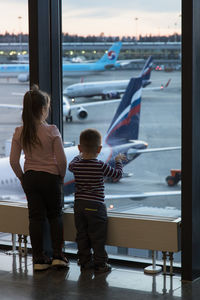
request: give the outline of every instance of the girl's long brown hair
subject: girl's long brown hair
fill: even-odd
[[[30,91],[26,92],[23,99],[23,110],[22,115],[23,127],[21,135],[21,141],[23,148],[29,151],[31,151],[32,147],[36,146],[37,145],[41,145],[41,141],[37,135],[37,124],[38,122],[41,118],[43,112],[43,108],[47,107],[50,103],[50,98],[47,93],[41,91],[37,85],[33,85]]]

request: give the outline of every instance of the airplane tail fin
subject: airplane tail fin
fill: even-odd
[[[119,55],[122,44],[122,42],[120,41],[116,42],[109,48],[109,49],[101,58],[98,62],[98,63],[100,62],[104,64],[111,65],[113,65],[116,61]]]
[[[152,68],[153,63],[153,59],[150,55],[146,62],[139,76],[142,77],[142,87],[145,87],[151,83],[150,79]]]
[[[126,91],[118,107],[110,126],[104,139],[104,143],[112,146],[114,145],[118,145],[126,143],[132,140],[138,140],[139,130],[140,111],[141,103],[142,81],[142,77],[137,78],[132,78],[129,83],[127,87]]]
[[[167,88],[169,85],[171,81],[171,78],[170,78],[165,85],[164,88]]]

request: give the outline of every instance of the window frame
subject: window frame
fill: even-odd
[[[200,112],[200,86],[199,82],[200,74],[200,17],[200,2],[197,0],[182,0],[182,280],[193,280],[200,276],[200,237],[199,233],[200,225],[200,204],[199,200],[200,196],[200,155],[200,138],[199,140],[200,124],[199,120]],[[62,68],[61,45],[61,0],[47,0],[43,1],[37,0],[29,0],[29,43],[30,65],[30,85],[33,83],[38,83],[40,88],[48,92],[52,98],[52,108],[50,122],[56,124],[62,133]]]

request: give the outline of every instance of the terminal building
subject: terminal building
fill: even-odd
[[[151,54],[154,58],[154,62],[158,64],[176,65],[180,65],[181,59],[181,42],[166,42],[168,43],[160,42],[136,42],[123,42],[122,48],[120,52],[119,59],[147,59]],[[95,43],[88,42],[78,43],[74,42],[70,43],[62,42],[62,55],[65,60],[74,57],[83,57],[87,60],[98,60],[103,54],[113,43],[107,42],[93,42]],[[28,43],[0,43],[0,61],[3,63],[9,63],[13,60],[15,60],[19,57],[18,53],[22,54],[22,57],[28,57],[29,48]],[[140,68],[143,63],[139,62],[135,64],[133,64],[128,68]]]

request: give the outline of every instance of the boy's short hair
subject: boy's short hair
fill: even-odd
[[[99,146],[101,146],[101,135],[99,131],[95,129],[87,129],[83,131],[82,131],[80,135],[80,144],[83,150],[84,151],[88,153],[96,153],[98,149]]]

